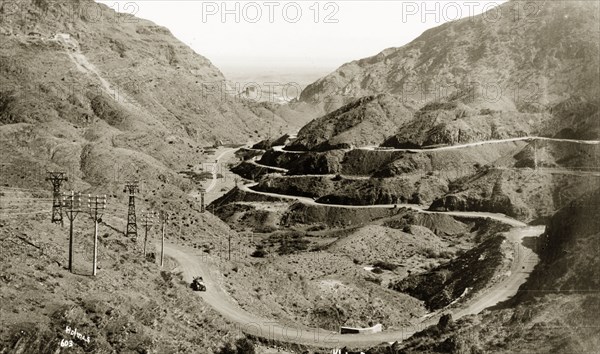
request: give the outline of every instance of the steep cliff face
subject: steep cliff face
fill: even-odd
[[[600,188],[583,197],[572,202],[560,210],[548,221],[545,232],[538,244],[538,249],[542,265],[539,275],[534,284],[535,287],[542,287],[550,291],[598,291],[600,287],[600,262],[598,256],[600,244]]]

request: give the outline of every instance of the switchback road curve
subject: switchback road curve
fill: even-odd
[[[194,276],[203,276],[208,290],[198,294],[206,302],[222,315],[236,324],[242,332],[266,339],[323,348],[358,347],[364,348],[386,342],[402,341],[417,332],[437,322],[439,313],[430,316],[411,327],[372,334],[341,334],[327,330],[299,325],[289,325],[244,311],[231,296],[221,288],[218,281],[219,273],[218,264],[199,251],[167,243],[165,247],[166,254],[177,262],[186,282],[191,282]],[[443,313],[452,313],[454,319],[470,314],[476,314],[484,309],[506,300],[515,295],[537,263],[537,256],[522,244],[524,237],[538,237],[544,230],[543,226],[530,227],[523,223],[501,214],[477,212],[438,212],[428,211],[420,206],[407,204],[396,206],[409,208],[424,213],[442,213],[455,216],[494,219],[511,225],[513,229],[505,234],[508,240],[516,245],[515,256],[512,261],[510,273],[503,279],[491,285],[488,289],[477,294],[462,306],[455,309],[448,309]],[[309,198],[254,191],[251,184],[239,187],[246,192],[286,198],[313,205],[324,205],[343,208],[392,208],[396,205],[382,205],[356,206],[320,204]],[[231,150],[219,156],[218,160],[222,158]],[[211,186],[216,178],[214,173]]]

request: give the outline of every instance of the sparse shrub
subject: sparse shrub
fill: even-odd
[[[426,271],[429,271],[435,268],[436,266],[435,262],[429,262],[424,266],[426,267],[424,267]]]
[[[370,277],[365,277],[364,279],[367,281],[380,285],[381,285],[382,281],[380,278]]]
[[[264,246],[262,245],[258,245],[256,250],[251,254],[252,257],[259,258],[264,258],[267,254],[268,253],[264,250]]]
[[[246,338],[240,338],[235,342],[235,346],[230,343],[228,343],[217,352],[217,354],[254,354],[256,353],[252,342]]]
[[[438,253],[439,258],[449,259],[453,258],[454,254],[452,251],[447,250],[443,250]]]
[[[15,123],[19,122],[19,117],[13,113],[13,109],[15,108],[16,104],[16,96],[14,90],[4,91],[0,92],[0,122],[6,124]]]
[[[259,228],[255,228],[255,230],[253,231],[260,233],[271,233],[277,231],[278,228],[272,225],[263,225],[263,226]]]
[[[310,242],[302,237],[302,233],[295,231],[280,238],[279,241],[280,246],[279,247],[278,252],[280,255],[291,254],[307,250]]]
[[[307,231],[321,231],[326,229],[326,225],[320,224],[318,225],[314,225],[307,229]]]
[[[384,272],[381,268],[375,267],[374,267],[371,272],[377,274],[382,274]]]
[[[399,266],[397,265],[389,262],[381,261],[375,261],[373,265],[378,268],[379,268],[390,271],[396,270],[395,269]]]
[[[422,254],[427,258],[439,258],[439,251],[438,253],[435,249],[428,247],[422,250]]]
[[[93,111],[96,116],[105,121],[110,125],[117,125],[124,121],[126,117],[123,111],[113,102],[108,98],[103,95],[97,95],[91,99],[90,104]]]
[[[161,271],[161,273],[160,274],[164,285],[165,285],[170,288],[174,287],[173,286],[173,274],[170,272],[165,271]]]
[[[448,326],[452,324],[453,321],[452,316],[451,314],[445,314],[440,317],[440,318],[437,325],[440,330],[445,330]]]

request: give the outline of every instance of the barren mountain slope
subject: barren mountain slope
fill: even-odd
[[[348,63],[309,86],[302,92],[301,101],[320,105],[325,113],[333,112],[312,122],[302,129],[293,148],[319,150],[356,144],[405,147],[460,143],[532,135],[556,136],[585,139],[597,139],[600,132],[599,96],[600,90],[599,66],[600,16],[598,3],[589,1],[510,1],[482,15],[451,22],[429,30],[404,47],[387,49],[375,56]],[[389,119],[402,121],[396,131],[389,125],[376,126],[370,131],[358,131],[345,112],[366,112],[370,100],[364,97],[383,93],[395,95],[394,100],[416,108],[412,118],[405,112],[394,112]],[[315,135],[323,139],[311,141],[308,137]],[[332,117],[341,121],[333,124]]]
[[[353,146],[361,146],[378,145],[389,135],[411,119],[413,110],[398,97],[391,95],[382,94],[382,95],[364,97],[318,119],[313,120],[299,131],[298,136],[288,147],[293,150],[328,150],[336,148],[347,148]]]
[[[59,169],[68,171],[74,181],[84,180],[83,185],[102,185],[117,180],[116,175],[153,180],[155,184],[182,185],[175,173],[202,159],[203,148],[216,142],[241,143],[258,136],[268,126],[278,129],[289,124],[272,112],[278,108],[265,104],[258,104],[230,97],[224,92],[224,76],[210,62],[173,37],[168,30],[145,20],[117,13],[105,6],[87,0],[59,2],[25,1],[16,2],[0,1],[0,132],[3,138],[0,148],[3,164],[22,170],[24,178],[17,183],[27,186],[40,184],[40,178],[34,172]],[[10,185],[13,177],[6,177]],[[3,175],[10,170],[2,168]]]
[[[64,228],[50,222],[48,212],[38,214],[34,211],[50,208],[51,201],[40,200],[39,194],[3,190],[1,194],[3,211],[0,221],[0,302],[0,353],[34,353],[47,354],[60,352],[85,353],[136,353],[147,352],[170,353],[219,353],[221,348],[241,335],[240,331],[204,303],[177,274],[181,271],[171,259],[166,257],[164,267],[159,266],[160,242],[156,242],[157,233],[149,232],[148,256],[145,260],[142,253],[142,237],[135,241],[122,235],[125,220],[122,211],[115,206],[111,198],[99,226],[98,273],[92,278],[93,238],[94,223],[86,214],[80,213],[74,225],[74,274],[66,270],[68,255],[68,220]],[[176,215],[166,231],[167,243],[184,244],[215,252],[219,241],[228,228],[211,214],[202,214],[190,209],[188,213]],[[65,332],[67,326],[83,335],[88,341]],[[61,340],[73,340],[73,347],[61,348]],[[179,207],[169,203],[168,210],[175,210]],[[203,234],[203,239],[193,239],[195,234]],[[16,210],[6,210],[11,204]]]
[[[598,3],[590,1],[510,1],[485,14],[447,23],[427,31],[410,43],[402,47],[387,49],[375,56],[347,63],[331,74],[310,85],[302,92],[301,100],[319,103],[329,102],[332,110],[356,98],[376,93],[387,92],[424,101],[470,87],[479,88],[476,92],[482,98],[496,98],[497,92],[486,92],[485,88],[491,89],[502,88],[502,96],[487,103],[495,103],[504,110],[510,107],[520,109],[535,103],[545,104],[562,101],[572,96],[581,96],[597,100],[598,92]]]

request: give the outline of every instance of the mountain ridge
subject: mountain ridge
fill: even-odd
[[[301,93],[300,100],[321,105],[327,113],[356,98],[375,93],[386,92],[426,102],[450,95],[469,87],[470,83],[479,83],[484,86],[479,94],[495,98],[496,93],[490,90],[509,89],[509,93],[500,96],[511,98],[518,110],[528,105],[556,103],[565,99],[564,95],[578,95],[595,100],[598,92],[597,58],[599,33],[596,25],[599,17],[597,4],[584,1],[555,2],[529,1],[515,1],[502,4],[484,14],[447,23],[428,30],[411,42],[401,47],[388,48],[374,56],[346,63],[332,73],[310,85]],[[586,64],[575,81],[569,67]],[[492,21],[495,10],[501,14],[498,19]],[[447,88],[448,93],[440,95],[435,92]],[[510,106],[510,102],[502,103],[505,109]],[[526,14],[523,9],[527,6],[531,7]],[[490,92],[483,91],[488,85]]]

